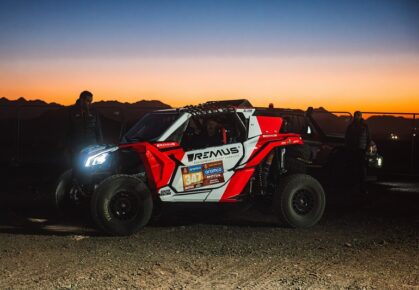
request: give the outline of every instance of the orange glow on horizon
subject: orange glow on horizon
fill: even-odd
[[[115,100],[132,103],[143,99],[152,100],[159,100],[174,107],[200,103],[211,100],[246,98],[257,106],[266,106],[272,102],[276,107],[305,108],[309,106],[318,107],[322,106],[330,110],[342,110],[419,112],[419,58],[415,55],[405,56],[370,57],[363,56],[343,57],[248,58],[210,58],[196,59],[192,58],[128,59],[68,59],[10,62],[0,72],[0,95],[14,100],[22,96],[31,100],[36,99],[68,105],[74,103],[80,92],[86,89],[93,92],[95,101],[104,100]]]

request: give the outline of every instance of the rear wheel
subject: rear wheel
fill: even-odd
[[[153,202],[151,193],[146,184],[138,178],[128,175],[114,175],[104,180],[97,188],[92,196],[91,207],[91,211],[93,219],[97,226],[107,233],[114,235],[129,235],[137,232],[149,222],[153,207]]]
[[[286,177],[281,181],[277,191],[274,196],[273,205],[275,214],[281,222],[286,224],[288,226],[298,228],[306,228],[315,225],[321,218],[324,212],[326,200],[324,190],[318,181],[309,175],[303,174],[295,174]]]

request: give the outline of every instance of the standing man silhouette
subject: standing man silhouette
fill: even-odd
[[[91,106],[93,99],[93,94],[88,91],[82,91],[75,104],[69,108],[69,120],[68,141],[68,145],[73,161],[76,155],[84,148],[90,145],[99,144],[103,142],[100,117]]]
[[[367,193],[366,183],[367,173],[367,167],[366,154],[368,147],[370,143],[370,135],[368,125],[364,121],[361,111],[356,111],[354,114],[354,118],[352,122],[348,127],[346,131],[345,138],[345,146],[348,153],[348,156],[352,162],[354,173],[354,177],[359,181],[360,189],[362,193]]]

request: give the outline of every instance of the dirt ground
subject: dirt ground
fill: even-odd
[[[0,289],[131,289],[135,288],[154,289],[388,289],[419,289],[419,196],[399,195],[369,203],[350,205],[329,205],[325,216],[318,225],[310,229],[298,230],[275,226],[271,220],[251,210],[227,214],[223,212],[211,210],[169,210],[159,223],[147,227],[138,234],[128,237],[106,237],[97,232],[83,219],[58,219],[52,215],[31,210],[19,210],[3,209],[0,214]]]

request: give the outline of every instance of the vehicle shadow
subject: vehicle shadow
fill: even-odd
[[[99,236],[102,234],[95,230],[92,223],[88,217],[75,216],[69,217],[62,217],[49,208],[20,208],[18,209],[10,207],[1,210],[0,215],[0,233],[31,235],[45,235],[49,236],[53,235],[62,236],[78,235]]]
[[[335,199],[327,205],[325,214],[320,223],[326,226],[343,219],[348,219],[353,222],[371,220],[376,220],[384,223],[388,221],[419,226],[419,193],[383,192],[354,198]],[[278,227],[278,222],[272,214],[264,213],[257,209],[248,205],[234,206],[205,205],[201,206],[190,205],[170,205],[161,209],[161,213],[153,218],[149,226],[156,228],[163,228],[198,225],[199,224],[219,226],[248,227],[263,228]],[[59,215],[49,207],[34,207],[16,208],[10,206],[0,210],[0,233],[30,235],[50,235],[65,236],[78,235],[98,237],[106,235],[96,230],[92,220],[87,212],[80,212],[70,216]]]

